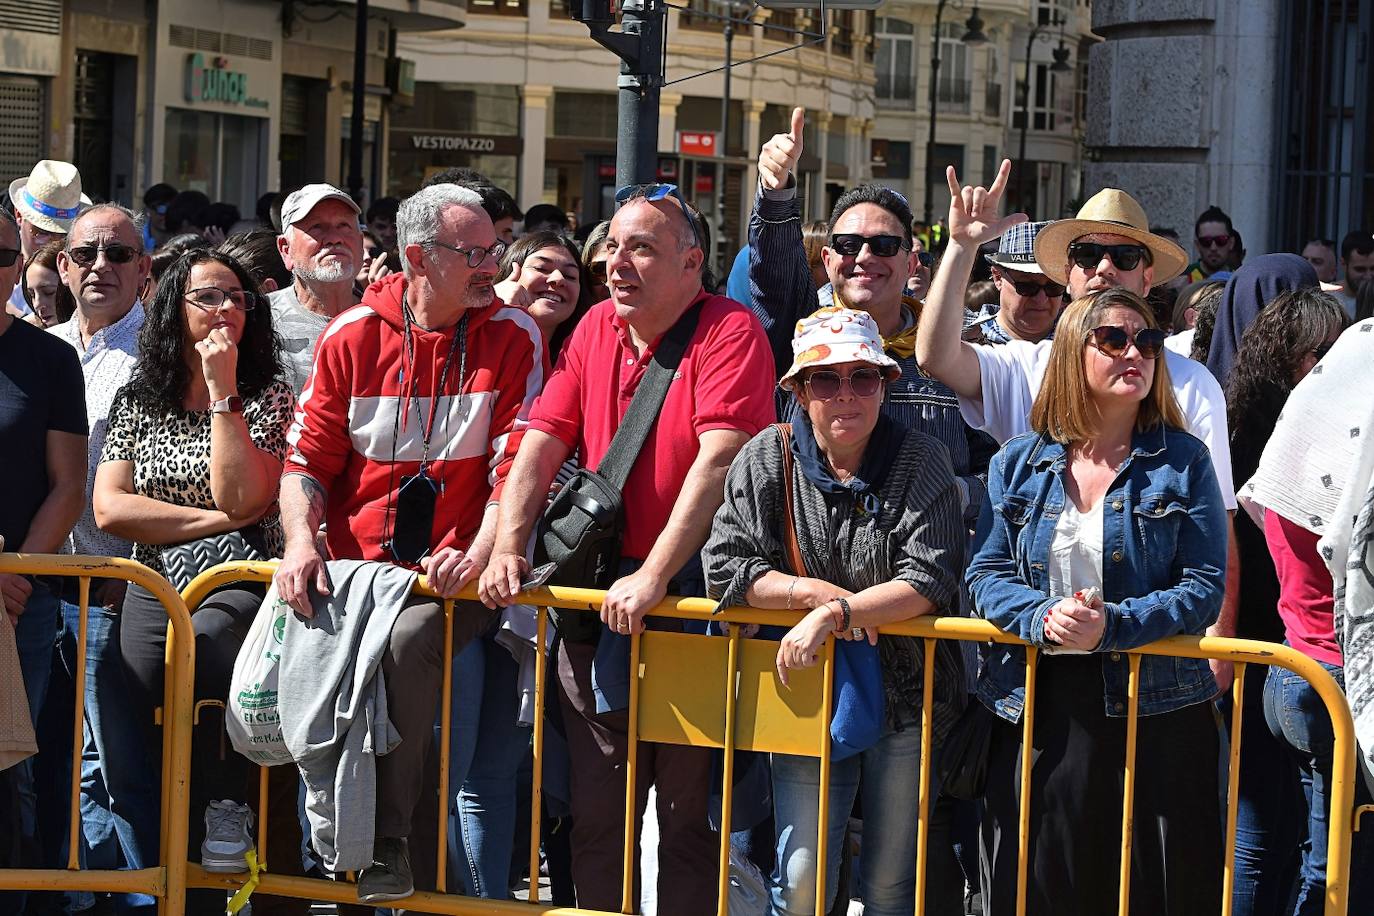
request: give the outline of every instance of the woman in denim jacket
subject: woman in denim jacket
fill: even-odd
[[[977,613],[1040,650],[1033,740],[1027,901],[1029,914],[1116,912],[1129,664],[1125,651],[1173,634],[1202,634],[1219,614],[1225,583],[1226,515],[1208,451],[1185,427],[1160,355],[1164,337],[1144,299],[1114,288],[1076,300],[1061,315],[1044,382],[1031,413],[1032,432],[1011,440],[993,460],[968,581]],[[1218,689],[1205,660],[1144,656],[1141,660],[1130,912],[1156,914],[1214,913],[1220,904],[1222,844],[1218,786],[1218,731],[1210,700]],[[983,843],[991,871],[984,913],[999,916],[1015,911],[1022,728],[1027,653],[1023,647],[996,644],[988,652],[977,695],[997,716],[990,743]]]

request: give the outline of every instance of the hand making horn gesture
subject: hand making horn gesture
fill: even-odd
[[[786,133],[776,134],[763,145],[759,159],[759,174],[762,187],[768,190],[779,190],[787,187],[803,150],[804,108],[798,107],[793,109],[790,130]]]
[[[1010,160],[1004,159],[990,188],[978,186],[961,186],[953,166],[948,166],[946,172],[951,198],[948,222],[949,239],[953,243],[975,247],[998,238],[1012,227],[1028,220],[1027,213],[1013,213],[999,219],[997,215],[1008,180],[1011,168]]]

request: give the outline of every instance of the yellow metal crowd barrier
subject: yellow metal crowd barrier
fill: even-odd
[[[194,672],[194,643],[189,612],[178,593],[166,580],[143,565],[130,560],[101,557],[0,553],[0,573],[77,579],[79,587],[79,623],[73,731],[73,751],[69,803],[68,860],[65,869],[0,869],[0,888],[20,890],[61,890],[145,894],[157,898],[162,916],[177,916],[184,912],[187,881],[187,849],[191,728]],[[79,865],[80,789],[86,671],[86,647],[91,579],[119,579],[144,588],[162,603],[170,620],[163,711],[163,783],[161,801],[160,865],[136,870],[81,869]]]
[[[714,603],[701,599],[669,599],[654,609],[653,615],[728,624],[728,638],[654,631],[632,636],[622,913],[634,912],[637,837],[634,831],[637,743],[643,741],[717,748],[724,758],[718,915],[728,916],[730,814],[735,752],[740,750],[812,756],[820,759],[818,862],[825,862],[834,641],[827,641],[819,666],[791,673],[791,686],[783,689],[774,670],[777,642],[740,637],[742,624],[788,624],[801,613],[737,608],[713,615]],[[165,768],[163,868],[140,872],[0,871],[0,887],[52,887],[155,892],[173,912],[186,887],[237,889],[244,877],[209,873],[185,860],[191,681],[190,630],[184,608],[197,606],[212,590],[237,581],[269,581],[273,563],[227,564],[206,572],[188,585],[179,601],[165,582],[139,565],[123,561],[0,555],[0,571],[52,574],[60,567],[85,576],[119,574],[148,588],[166,602],[177,635],[175,656],[169,650],[168,703],[174,728],[167,737],[171,766]],[[1214,637],[1171,637],[1130,652],[1119,905],[1120,916],[1128,914],[1140,670],[1143,655],[1217,659],[1234,663],[1232,734],[1227,791],[1222,913],[1230,915],[1244,682],[1252,665],[1276,665],[1301,675],[1315,687],[1333,720],[1334,744],[1325,913],[1330,916],[1346,915],[1354,818],[1355,740],[1350,712],[1343,692],[1319,663],[1288,647],[1255,641]],[[544,717],[535,716],[529,904],[474,899],[446,894],[447,804],[438,804],[438,891],[417,893],[403,902],[407,911],[443,914],[593,914],[600,911],[544,906],[537,901]],[[882,632],[921,638],[928,659],[940,639],[1021,644],[986,621],[960,618],[922,618],[882,628]],[[922,913],[926,882],[934,665],[925,665],[915,911]],[[346,882],[283,876],[264,872],[256,889],[263,894],[356,904],[356,887]],[[527,593],[526,601],[539,607],[538,644],[542,659],[548,624],[545,606],[596,613],[605,594],[598,590],[554,587]],[[1026,909],[1032,741],[1022,742],[1017,916]],[[448,799],[448,736],[451,718],[451,640],[447,638],[441,704],[440,799]],[[1022,727],[1028,735],[1034,729],[1037,650],[1028,646],[1025,712]],[[268,862],[266,770],[259,799],[258,857]],[[536,666],[536,706],[541,710],[546,689],[545,664]],[[451,637],[455,604],[445,599],[446,635]],[[816,913],[826,912],[824,880],[818,881]],[[415,592],[438,598],[421,578]],[[712,682],[721,686],[718,694],[701,688]]]

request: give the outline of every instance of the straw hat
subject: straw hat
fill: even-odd
[[[9,187],[10,198],[16,210],[24,220],[48,232],[67,234],[74,220],[82,208],[91,205],[91,200],[81,192],[81,180],[78,169],[69,162],[45,159],[38,162],[28,177],[14,180]]]
[[[790,390],[795,386],[795,376],[805,369],[851,362],[867,362],[881,369],[890,382],[902,374],[899,364],[884,352],[883,341],[875,321],[867,312],[832,306],[819,309],[797,323],[792,345],[795,360],[779,382],[781,387]]]
[[[1153,285],[1159,285],[1181,274],[1187,268],[1188,256],[1180,246],[1149,231],[1149,223],[1143,208],[1126,192],[1113,188],[1105,188],[1089,199],[1080,210],[1076,218],[1054,221],[1038,233],[1034,247],[1035,256],[1045,275],[1057,283],[1067,285],[1068,246],[1075,240],[1089,234],[1108,233],[1128,237],[1150,250],[1153,264]]]

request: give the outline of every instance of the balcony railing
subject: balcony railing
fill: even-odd
[[[1000,117],[1001,112],[1003,88],[1000,84],[988,84],[985,88],[985,101],[984,112],[987,117]]]
[[[963,78],[941,78],[937,87],[937,106],[941,111],[956,112],[968,112],[970,107],[971,81]]]

